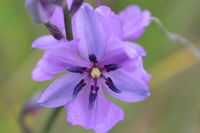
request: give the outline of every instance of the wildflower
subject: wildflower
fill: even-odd
[[[39,81],[50,80],[57,74],[65,71],[69,71],[67,73],[57,79],[46,88],[39,98],[39,103],[43,106],[49,108],[53,108],[61,106],[64,106],[68,113],[67,120],[74,125],[79,125],[89,129],[93,129],[98,133],[105,133],[111,129],[117,122],[123,120],[124,116],[123,110],[106,98],[103,94],[106,92],[115,98],[127,102],[137,102],[146,99],[150,94],[149,88],[147,85],[148,80],[150,79],[150,75],[144,70],[142,62],[142,57],[145,53],[144,49],[136,44],[129,42],[123,41],[122,34],[115,27],[106,29],[104,21],[111,21],[108,19],[101,19],[109,17],[103,16],[98,9],[94,10],[89,4],[84,4],[78,11],[73,19],[73,31],[75,40],[71,41],[64,39],[56,40],[51,36],[45,36],[38,39],[34,42],[32,47],[46,50],[42,58],[37,65],[33,72],[33,79]],[[118,26],[121,30],[119,21],[112,21],[116,24],[112,26]],[[118,20],[119,17],[113,16]],[[102,9],[107,7],[98,7]]]
[[[101,19],[105,32],[106,33],[110,35],[109,38],[117,37],[118,38],[122,40],[136,40],[141,37],[145,30],[144,28],[150,25],[151,19],[151,15],[150,11],[146,10],[142,11],[141,10],[137,5],[131,5],[126,8],[126,9],[122,11],[117,14],[114,13],[109,7],[105,6],[101,6],[96,9],[96,12]]]
[[[46,23],[50,20],[49,19],[52,15],[55,9],[55,4],[50,0],[26,0],[26,5],[34,21],[38,23]]]

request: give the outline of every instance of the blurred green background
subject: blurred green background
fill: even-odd
[[[179,44],[171,42],[153,22],[141,39],[137,41],[147,50],[148,57],[144,59],[145,67],[152,75],[152,79],[150,83],[152,90],[150,98],[148,100],[138,103],[124,103],[116,100],[114,101],[125,110],[125,120],[116,125],[109,133],[196,133],[200,132],[200,64],[196,57],[192,54],[190,50]],[[21,133],[18,120],[19,113],[26,100],[34,93],[46,87],[49,82],[35,82],[31,80],[31,72],[37,61],[42,56],[42,51],[29,49],[33,40],[40,36],[48,33],[44,26],[33,23],[26,9],[24,0],[11,1],[9,0],[2,0],[0,6],[0,133]],[[115,12],[122,10],[128,5],[132,4],[136,4],[140,5],[142,9],[149,9],[153,15],[161,19],[161,20],[167,28],[174,32],[180,33],[194,42],[198,47],[200,34],[200,0],[106,0],[106,4],[110,6]],[[60,115],[55,125],[52,129],[52,133],[93,133],[80,127],[73,127],[65,121],[66,112],[64,110]],[[28,117],[28,123],[34,129],[35,133],[39,133],[47,120],[52,109],[43,109],[40,114]],[[91,4],[97,1],[91,0]]]

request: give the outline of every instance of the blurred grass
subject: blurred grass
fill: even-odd
[[[168,40],[156,25],[152,24],[144,35],[138,42],[147,50],[148,56],[145,60],[145,67],[149,70],[153,77],[150,83],[152,90],[152,95],[148,100],[138,103],[123,103],[115,100],[125,111],[126,116],[124,121],[118,124],[111,132],[116,133],[130,132],[147,133],[200,133],[200,100],[199,95],[200,91],[199,86],[200,72],[199,68],[200,64],[188,49],[182,48],[182,45],[172,43]],[[43,52],[36,50],[30,51],[31,42],[36,38],[47,33],[46,29],[42,25],[38,25],[32,22],[27,11],[24,7],[24,0],[12,1],[3,0],[0,5],[0,14],[1,18],[0,25],[0,90],[0,133],[20,133],[20,131],[17,120],[21,107],[32,93],[44,88],[49,82],[37,82],[32,81],[30,72],[34,68],[37,61]],[[171,31],[179,33],[195,41],[199,41],[200,29],[200,17],[199,0],[143,0],[107,0],[107,4],[109,5],[117,12],[123,9],[128,5],[133,4],[139,4],[142,9],[147,9],[151,10],[153,15],[159,17],[162,21]],[[69,124],[65,122],[65,112],[63,111],[58,120],[55,127],[51,133],[57,133],[65,132],[76,133],[89,132],[79,127],[73,127]],[[51,109],[45,109],[37,118],[30,118],[30,123],[38,133],[48,116]]]

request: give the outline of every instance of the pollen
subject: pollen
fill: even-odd
[[[90,75],[92,78],[99,78],[101,76],[101,72],[99,68],[95,67],[91,70]]]

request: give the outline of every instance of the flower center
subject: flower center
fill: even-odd
[[[99,68],[95,67],[93,68],[92,69],[90,73],[90,76],[93,78],[99,78],[101,75],[102,74]]]

